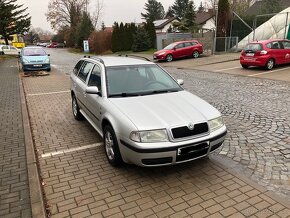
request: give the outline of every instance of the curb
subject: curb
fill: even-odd
[[[19,74],[19,76],[20,94],[21,98],[22,118],[24,133],[26,153],[27,166],[29,186],[29,190],[31,203],[32,215],[33,218],[46,218],[47,216],[46,215],[43,196],[40,181],[39,173],[37,165],[36,157],[33,140],[31,132],[31,128],[29,120],[29,116],[23,87],[22,79]]]

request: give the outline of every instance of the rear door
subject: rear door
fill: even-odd
[[[282,46],[284,46],[278,41],[274,41],[273,40],[271,49],[272,57],[275,58],[275,63],[277,64],[281,64],[285,63],[284,52],[284,50]]]
[[[284,49],[284,57],[285,63],[290,63],[290,41],[285,41],[287,40],[283,41],[282,42]]]

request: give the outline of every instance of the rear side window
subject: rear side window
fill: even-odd
[[[89,62],[85,62],[82,66],[79,72],[78,77],[84,82],[85,82],[90,71],[94,64]]]
[[[73,70],[73,72],[76,76],[77,75],[84,61],[82,60],[80,60],[76,65]]]
[[[251,44],[247,44],[245,48],[245,50],[250,50],[255,52],[256,51],[262,50],[262,44],[258,43],[249,43]]]
[[[288,41],[282,41],[282,43],[284,47],[284,49],[290,49],[290,42]]]

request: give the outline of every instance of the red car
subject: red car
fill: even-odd
[[[177,59],[185,57],[189,57],[198,58],[201,53],[202,55],[203,51],[203,46],[196,40],[191,40],[189,41],[181,41],[172,43],[165,47],[165,48],[154,53],[153,58],[155,60],[165,60],[169,62],[173,60],[173,59]]]
[[[289,40],[270,39],[272,40],[255,41],[248,44],[246,46],[244,49],[241,53],[240,58],[240,64],[241,64],[243,68],[248,68],[250,66],[259,66],[264,67],[269,70],[271,70],[275,65],[284,64],[290,63],[290,40]]]

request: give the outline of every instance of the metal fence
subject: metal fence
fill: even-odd
[[[237,37],[216,37],[215,47],[214,52],[237,52],[238,50],[238,46],[239,38]]]

